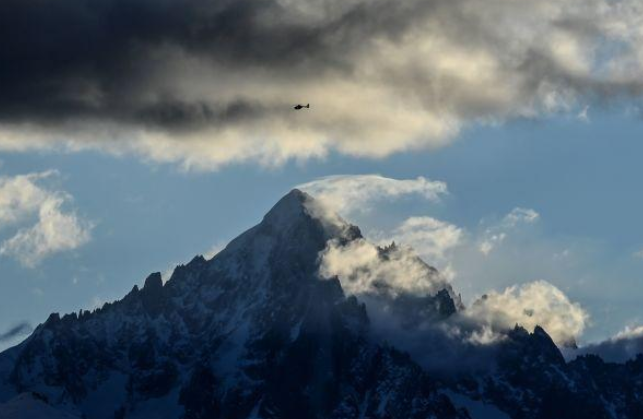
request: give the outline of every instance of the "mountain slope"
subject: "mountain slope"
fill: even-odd
[[[74,405],[91,418],[138,417],[147,409],[155,409],[168,417],[290,418],[383,416],[405,418],[435,416],[450,418],[467,416],[456,412],[446,396],[438,394],[428,376],[404,354],[370,341],[367,334],[369,322],[365,307],[354,297],[346,297],[337,278],[321,279],[318,274],[318,255],[330,240],[345,242],[362,238],[359,230],[335,216],[326,216],[311,198],[296,189],[278,202],[261,223],[235,239],[210,262],[198,256],[185,266],[179,266],[165,285],[158,274],[150,275],[141,289],[135,286],[127,296],[94,312],[60,316],[54,314],[14,351],[14,360],[6,379],[16,392],[36,391],[58,405]]]

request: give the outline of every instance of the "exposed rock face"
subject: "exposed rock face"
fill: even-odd
[[[531,334],[517,326],[496,349],[495,366],[482,373],[464,373],[437,377],[406,354],[372,333],[373,324],[366,305],[354,296],[346,296],[338,279],[319,277],[319,256],[331,239],[339,244],[363,239],[358,228],[323,210],[310,196],[296,190],[282,198],[258,225],[243,233],[210,261],[199,256],[177,269],[165,285],[158,273],[149,276],[140,290],[136,285],[124,298],[92,312],[64,315],[52,314],[24,343],[0,354],[0,402],[5,402],[21,393],[34,391],[47,401],[47,408],[55,408],[66,414],[90,418],[298,418],[419,418],[462,419],[472,417],[461,400],[492,404],[513,418],[640,418],[643,362],[639,359],[624,365],[608,364],[589,356],[567,364],[545,331],[538,328]],[[429,321],[438,322],[456,315],[463,305],[447,283],[436,294],[422,296],[400,295],[391,301],[390,310],[402,320],[402,327],[412,331]],[[435,270],[427,265],[427,275],[435,275]],[[381,257],[386,257],[387,249],[381,249]]]

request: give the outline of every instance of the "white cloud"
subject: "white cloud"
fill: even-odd
[[[383,250],[362,239],[349,242],[343,246],[335,241],[330,241],[321,255],[320,274],[324,277],[338,277],[344,290],[350,294],[377,294],[382,293],[394,295],[401,293],[408,293],[420,295],[434,294],[445,286],[446,282],[445,278],[420,260],[411,249],[399,246],[390,247]]]
[[[518,324],[532,331],[536,325],[543,327],[557,344],[561,345],[573,342],[580,336],[587,325],[589,314],[577,303],[571,302],[563,292],[552,284],[541,280],[517,286],[508,287],[501,293],[494,291],[488,293],[476,301],[466,310],[465,314],[479,322],[489,324],[496,330],[508,330]]]
[[[434,202],[439,201],[442,196],[448,194],[447,185],[443,182],[429,180],[421,176],[415,179],[407,179],[401,180],[389,178],[373,174],[367,175],[340,175],[321,178],[296,187],[309,193],[333,210],[341,214],[349,214],[353,212],[369,212],[374,204],[386,200],[391,200],[406,196],[416,196]]]
[[[19,227],[15,234],[0,243],[0,255],[13,257],[27,267],[34,267],[44,259],[56,253],[75,249],[90,241],[91,223],[80,219],[74,212],[64,211],[64,206],[72,200],[71,196],[66,193],[45,188],[39,183],[57,174],[53,171],[11,177],[0,177],[0,227],[19,226],[30,221],[31,218],[36,218],[35,224],[28,227]]]
[[[633,256],[638,259],[643,259],[643,249],[640,250],[633,253]]]

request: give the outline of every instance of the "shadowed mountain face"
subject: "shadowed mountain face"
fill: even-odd
[[[309,196],[295,189],[279,201],[258,225],[245,232],[209,261],[199,256],[186,265],[177,267],[169,282],[163,284],[160,274],[153,274],[121,300],[94,311],[68,315],[52,314],[25,342],[0,354],[0,402],[12,409],[9,418],[27,417],[14,412],[34,410],[60,412],[61,417],[111,418],[188,418],[419,418],[641,418],[643,360],[639,359],[623,365],[607,364],[595,357],[584,357],[567,364],[545,331],[538,328],[531,334],[518,327],[492,348],[470,349],[463,365],[480,355],[481,368],[444,370],[438,375],[423,367],[424,363],[396,347],[396,340],[383,333],[379,323],[387,321],[403,330],[406,338],[418,335],[425,354],[443,344],[440,334],[421,334],[426,325],[450,322],[463,308],[458,296],[445,281],[433,295],[346,295],[338,278],[320,277],[320,256],[330,242],[342,247],[363,239],[359,229],[328,212]],[[437,271],[424,264],[428,280],[436,281]],[[379,257],[386,259],[394,249],[379,249]]]

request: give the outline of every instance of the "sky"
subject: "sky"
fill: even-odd
[[[491,1],[379,1],[202,0],[149,2],[108,0],[89,6],[79,0],[56,2],[8,0],[0,5],[0,94],[0,349],[16,343],[51,313],[94,308],[121,297],[153,271],[168,273],[197,254],[211,255],[253,224],[283,195],[296,186],[322,198],[378,245],[394,241],[411,245],[429,263],[440,269],[469,305],[484,293],[500,305],[528,304],[567,319],[578,343],[599,342],[643,325],[639,302],[643,289],[643,196],[639,193],[643,170],[643,121],[639,107],[643,90],[643,8],[637,0]],[[294,112],[293,104],[310,103],[312,108]]]

